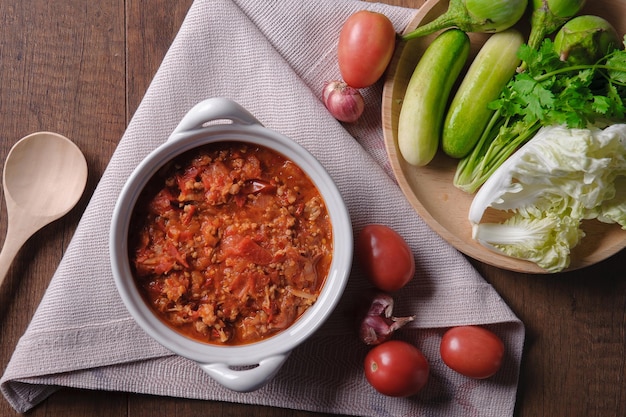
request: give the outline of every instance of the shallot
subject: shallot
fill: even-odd
[[[340,121],[350,123],[355,122],[360,117],[364,110],[365,104],[362,96],[358,89],[351,87],[342,81],[335,80],[324,83],[322,94],[322,99],[326,107],[333,116]]]
[[[394,300],[389,294],[382,292],[375,292],[370,302],[369,307],[362,318],[359,329],[359,337],[366,345],[377,345],[390,339],[394,332],[402,327],[409,322],[414,320],[414,316],[402,317],[393,317],[393,312]]]

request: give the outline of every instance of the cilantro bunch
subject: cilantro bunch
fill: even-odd
[[[594,64],[572,65],[560,60],[550,39],[546,38],[537,50],[525,45],[521,47],[518,56],[525,64],[526,71],[517,74],[510,80],[497,100],[489,104],[494,112],[477,145],[470,154],[459,162],[454,179],[454,186],[473,194],[501,164],[524,143],[531,139],[542,126],[562,125],[571,128],[583,128],[593,125],[601,126],[624,120],[626,113],[626,51],[620,49],[611,51]]]

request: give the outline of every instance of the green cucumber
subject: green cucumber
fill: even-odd
[[[450,104],[444,121],[442,137],[442,150],[449,156],[456,158],[462,158],[469,154],[478,141],[493,113],[488,107],[489,103],[497,99],[508,81],[512,78],[521,62],[517,55],[518,51],[524,40],[522,34],[514,28],[493,34],[489,37],[474,59]]]
[[[453,87],[469,56],[470,44],[468,34],[456,28],[446,30],[437,36],[426,49],[417,64],[408,84],[398,120],[398,147],[403,158],[410,164],[416,166],[423,166],[428,164],[434,157],[439,146],[448,100]]]

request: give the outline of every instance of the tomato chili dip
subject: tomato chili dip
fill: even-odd
[[[332,228],[324,201],[315,185],[300,167],[280,154],[263,146],[233,141],[205,145],[178,156],[159,171],[149,182],[139,198],[134,210],[129,233],[129,255],[136,283],[145,300],[163,321],[176,330],[193,339],[212,344],[233,345],[252,343],[269,337],[289,327],[317,298],[330,268],[332,256]]]

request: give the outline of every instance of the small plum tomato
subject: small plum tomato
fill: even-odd
[[[443,361],[448,367],[461,374],[468,377],[478,379],[484,379],[492,376],[499,370],[502,364],[505,350],[502,340],[494,333],[480,326],[460,326],[452,328],[445,332],[442,338],[440,348],[440,354]]]
[[[399,340],[392,340],[383,343],[370,350],[366,356],[364,364],[364,369],[366,378],[372,387],[382,394],[394,397],[406,397],[414,395],[423,389],[429,379],[430,366],[424,355],[415,345]]]
[[[405,286],[413,277],[415,273],[415,261],[413,253],[404,239],[394,230],[384,225],[378,224],[372,224],[364,227],[357,238],[356,247],[356,256],[364,270],[367,277],[378,289],[389,292],[396,291]]]
[[[362,10],[351,15],[343,25],[339,35],[338,46],[338,63],[341,75],[344,81],[353,88],[363,88],[371,86],[381,77],[391,60],[395,47],[396,33],[392,23],[386,15],[376,12]]]

